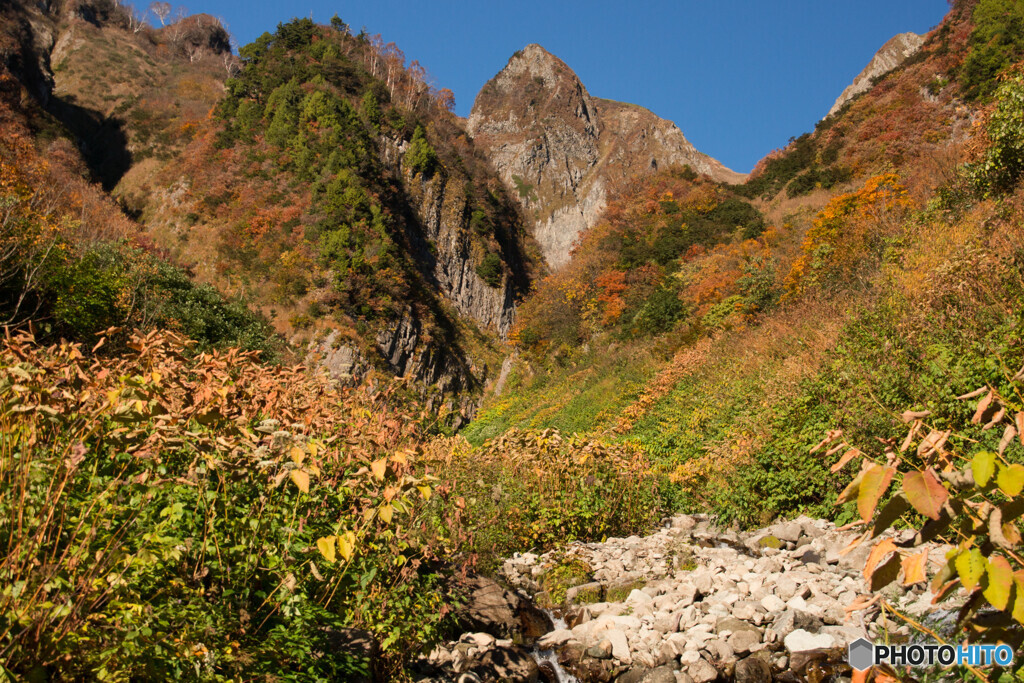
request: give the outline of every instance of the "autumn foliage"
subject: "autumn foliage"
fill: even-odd
[[[212,679],[300,669],[343,678],[369,671],[370,661],[333,652],[327,643],[344,641],[344,629],[356,627],[373,631],[385,657],[374,665],[393,668],[442,624],[450,600],[434,562],[459,548],[456,505],[427,508],[437,482],[416,466],[419,438],[414,418],[392,407],[392,389],[338,391],[322,378],[302,367],[267,369],[252,352],[234,350],[195,355],[188,352],[191,342],[167,333],[133,334],[127,353],[111,358],[74,344],[42,346],[29,336],[7,337],[0,352],[0,539],[0,640],[5,670],[18,674],[42,667],[60,677],[101,677],[108,674],[168,678],[189,674]]]
[[[764,237],[764,219],[757,210],[727,190],[682,168],[637,180],[609,203],[601,223],[583,235],[568,265],[540,282],[521,310],[516,337],[526,348],[557,348],[574,345],[606,330],[627,337],[643,337],[668,331],[683,323],[702,324],[693,317],[706,315],[713,306],[744,290],[743,279],[750,263],[767,264],[770,257]],[[736,310],[750,311],[741,303]]]

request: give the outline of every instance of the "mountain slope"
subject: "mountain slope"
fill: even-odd
[[[472,398],[501,360],[500,341],[512,327],[515,303],[528,288],[538,249],[520,229],[517,208],[451,112],[451,94],[428,87],[423,67],[407,64],[400,50],[365,34],[353,35],[341,21],[330,27],[296,19],[232,55],[225,30],[211,16],[185,16],[161,28],[149,27],[128,9],[104,0],[41,4],[18,2],[4,8],[3,41],[5,65],[24,87],[22,102],[40,135],[69,137],[82,149],[91,178],[110,191],[131,218],[131,238],[169,258],[205,286],[210,285],[267,317],[296,353],[327,366],[340,379],[362,376],[374,368],[413,379],[425,395],[460,394],[457,406],[428,398],[458,423],[473,415]]]
[[[806,513],[853,521],[856,511],[834,503],[851,476],[828,471],[837,456],[811,450],[828,430],[841,429],[849,443],[876,444],[875,437],[902,440],[907,429],[898,416],[906,410],[931,411],[929,426],[966,424],[973,413],[955,397],[985,384],[1011,393],[1009,379],[1022,363],[1019,334],[1024,289],[1022,164],[1016,151],[1024,144],[1020,65],[979,83],[969,66],[989,44],[977,40],[977,17],[999,17],[1000,1],[958,2],[918,52],[805,135],[763,161],[747,183],[724,191],[671,173],[642,176],[612,200],[597,227],[585,233],[570,264],[547,279],[523,302],[516,338],[521,353],[500,396],[489,396],[466,438],[481,443],[511,428],[558,429],[640,444],[672,481],[683,505],[753,525],[780,515]],[[738,225],[740,202],[745,195],[765,218],[764,230],[703,230],[724,206],[728,225]],[[997,92],[994,103],[971,103],[968,86]],[[977,435],[982,448],[997,450],[999,434]]]
[[[885,43],[876,53],[872,59],[848,87],[843,90],[830,109],[827,115],[831,115],[838,111],[844,104],[859,94],[868,90],[872,85],[872,81],[893,70],[918,51],[924,42],[924,37],[911,32],[905,32],[895,36]]]
[[[697,151],[676,126],[641,107],[592,97],[572,70],[563,62],[535,43],[514,55],[504,69],[487,83],[477,96],[467,126],[476,144],[483,150],[511,193],[519,200],[548,264],[556,269],[566,264],[580,233],[595,224],[611,192],[633,176],[676,165],[686,165],[717,180],[736,183],[746,176],[730,171],[715,160]]]

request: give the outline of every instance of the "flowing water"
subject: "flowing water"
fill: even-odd
[[[578,679],[564,670],[559,663],[556,653],[552,650],[541,650],[535,644],[531,653],[540,668],[549,672],[558,683],[578,683]],[[543,611],[548,615],[554,625],[554,630],[563,629],[567,629],[567,624],[562,617],[549,610],[545,609]]]

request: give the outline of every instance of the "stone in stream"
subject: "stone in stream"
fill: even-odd
[[[527,642],[531,642],[552,630],[554,625],[549,615],[530,602],[522,601],[518,610],[518,618],[523,638]]]
[[[518,600],[494,581],[485,577],[472,577],[466,581],[469,597],[467,604],[457,613],[458,626],[466,631],[490,633],[497,636],[508,635],[517,630],[518,625],[515,613]]]
[[[522,648],[510,648],[506,649],[493,649],[486,652],[480,659],[480,664],[471,669],[484,680],[517,681],[527,682],[536,680],[539,672],[537,663],[529,652]]]
[[[537,647],[543,650],[555,649],[564,644],[573,638],[573,631],[566,629],[559,629],[549,632],[540,637],[537,641]]]

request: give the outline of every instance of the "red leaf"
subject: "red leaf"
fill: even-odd
[[[934,520],[939,519],[941,508],[948,498],[948,493],[931,470],[926,470],[922,472],[915,471],[904,475],[903,488],[911,505],[920,513]]]
[[[846,465],[851,460],[857,456],[862,454],[857,449],[853,448],[848,450],[844,454],[830,469],[831,473],[836,473]]]

